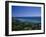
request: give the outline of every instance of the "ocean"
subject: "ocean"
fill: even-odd
[[[37,23],[41,23],[41,17],[12,17],[13,21],[18,20],[22,22],[28,22]]]

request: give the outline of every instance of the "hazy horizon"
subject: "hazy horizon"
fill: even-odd
[[[40,16],[35,16],[36,17],[42,17]],[[11,17],[15,17],[17,16],[13,16]],[[28,17],[30,16],[25,16]],[[31,15],[31,17],[32,17],[32,16]],[[34,16],[33,16],[33,17],[34,17]]]

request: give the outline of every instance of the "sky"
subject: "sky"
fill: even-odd
[[[12,17],[37,17],[41,16],[41,7],[37,7],[27,6],[12,6]]]

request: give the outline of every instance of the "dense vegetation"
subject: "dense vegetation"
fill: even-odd
[[[41,28],[41,24],[40,23],[36,23],[26,22],[22,22],[19,20],[15,20],[14,22],[12,18],[12,31],[16,31],[23,30],[40,30]]]

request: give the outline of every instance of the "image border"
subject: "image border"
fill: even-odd
[[[28,35],[39,34],[45,34],[45,3],[41,3],[33,2],[28,2],[16,1],[5,1],[5,35],[8,36],[13,36],[24,35]],[[21,34],[15,34],[9,35],[9,21],[8,23],[9,19],[9,3],[22,3],[33,4],[42,4],[44,7],[43,11],[44,9],[44,32],[42,33],[33,33]]]

